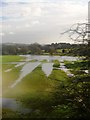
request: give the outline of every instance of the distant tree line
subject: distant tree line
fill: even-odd
[[[0,49],[1,52],[0,53],[2,53],[2,55],[14,55],[27,54],[31,54],[35,55],[40,54],[38,55],[44,54],[48,54],[53,55],[57,54],[59,55],[63,54],[66,55],[64,54],[73,55],[84,55],[88,54],[88,51],[86,50],[87,44],[78,44],[62,43],[54,43],[43,45],[37,44],[39,43],[27,44],[19,44],[6,43],[2,44],[2,49]]]

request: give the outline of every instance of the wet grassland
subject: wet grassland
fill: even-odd
[[[80,71],[79,66],[80,68],[82,67],[85,69],[83,70],[83,71],[85,76],[87,76],[87,73],[84,70],[87,70],[87,69],[83,67],[82,62],[83,61],[68,61],[64,60],[63,62],[70,72],[74,74],[74,76],[68,76],[67,71],[66,72],[60,68],[60,66],[62,62],[55,58],[55,59],[48,61],[49,60],[43,58],[42,60],[32,59],[28,59],[28,60],[23,56],[3,56],[2,59],[2,97],[6,99],[10,98],[9,99],[11,100],[14,99],[14,101],[21,102],[17,105],[21,104],[22,107],[20,108],[20,107],[18,109],[23,109],[24,112],[22,112],[22,110],[19,111],[16,109],[7,107],[7,104],[4,108],[3,106],[3,118],[22,118],[20,117],[25,118],[45,118],[56,118],[60,117],[61,119],[69,117],[71,117],[75,114],[77,114],[72,109],[70,101],[69,104],[66,99],[67,95],[74,95],[74,90],[71,90],[71,88],[75,86],[72,85],[72,81],[76,80],[77,74],[76,75],[77,70]],[[23,72],[24,66],[28,64],[29,66],[29,62],[32,63],[40,62],[39,63],[29,74],[29,72],[22,77],[21,78],[20,82],[19,82],[12,87],[11,86],[17,81],[20,76],[21,72]],[[82,86],[81,82],[78,84],[78,90],[80,86],[81,88]],[[79,75],[80,76],[82,76],[83,75],[82,71]],[[19,64],[22,60],[23,64]],[[25,68],[27,72],[28,69],[29,68]],[[45,66],[48,66],[46,70]],[[85,65],[86,63],[88,61],[85,61]],[[49,68],[49,72],[48,74],[48,70]],[[51,68],[49,67],[52,66]],[[50,72],[51,70],[51,74]],[[67,89],[66,87],[67,85]],[[66,98],[65,96],[66,94]]]

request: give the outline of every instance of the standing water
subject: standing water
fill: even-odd
[[[0,103],[3,103],[1,104],[0,104],[0,108],[4,108],[9,109],[15,111],[17,111],[24,114],[24,113],[28,113],[31,112],[31,109],[26,108],[22,107],[22,105],[18,100],[18,103],[15,99],[9,98],[0,98]]]
[[[11,85],[10,87],[12,88],[16,86],[22,79],[23,78],[28,74],[34,70],[40,63],[41,62],[32,62],[28,63],[22,68],[20,76],[16,81],[16,82]]]
[[[42,69],[47,76],[48,77],[51,73],[53,69],[53,63],[46,63],[42,64]]]

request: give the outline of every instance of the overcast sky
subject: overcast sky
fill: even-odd
[[[63,42],[69,42],[74,43],[68,37],[68,35],[62,36],[59,34],[70,28],[70,26],[76,23],[87,22],[88,8],[88,0],[2,0],[3,2],[0,1],[0,37],[4,38],[1,40],[4,42],[23,43],[34,43],[36,42],[42,44]],[[1,28],[3,28],[2,30],[1,32]]]

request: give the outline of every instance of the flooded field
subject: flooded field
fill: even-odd
[[[21,112],[21,113],[26,111],[26,113],[30,112],[31,109],[27,107],[28,108],[22,108],[22,106],[20,102],[21,101],[28,99],[28,95],[29,95],[31,100],[33,95],[33,97],[40,95],[38,96],[42,98],[44,96],[46,96],[55,88],[53,87],[57,85],[56,79],[60,80],[65,79],[74,75],[71,73],[70,73],[69,69],[67,69],[64,63],[64,61],[68,61],[70,62],[79,60],[79,58],[78,57],[64,56],[49,56],[31,55],[21,55],[22,59],[21,60],[17,61],[7,62],[3,62],[2,67],[3,65],[3,71],[2,69],[3,75],[2,73],[3,83],[3,87],[2,85],[3,91],[3,97],[2,101],[3,105],[2,107],[5,109],[11,109],[12,111],[16,111]],[[60,67],[56,68],[53,66],[55,60],[58,60],[60,64]],[[23,58],[24,58],[26,59],[23,60]],[[18,101],[18,102],[16,101],[17,99]],[[21,97],[23,96],[24,98]],[[1,103],[1,98],[0,101]]]
[[[66,61],[74,61],[78,60],[78,57],[73,57],[69,56],[71,57],[67,56],[40,56],[36,55],[38,56],[34,55],[24,55],[22,56],[26,57],[25,62],[19,62],[21,61],[17,62],[5,63],[6,64],[15,64],[14,68],[15,66],[16,68],[23,65],[22,69],[20,70],[21,72],[18,79],[10,86],[12,88],[18,84],[22,79],[24,77],[28,74],[32,72],[37,66],[41,64],[40,60],[41,61],[45,60],[49,62],[47,63],[42,63],[42,69],[46,75],[47,76],[49,76],[51,73],[53,69],[53,63],[50,63],[54,60],[57,60],[61,62],[62,62],[61,65],[61,70],[65,71],[67,74],[70,74],[67,69],[67,67],[66,69],[63,62]],[[3,72],[10,72],[13,68],[12,69],[10,68],[8,69],[7,69]],[[38,62],[30,62],[34,60],[35,60]]]

